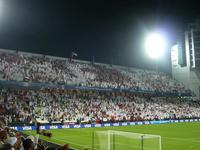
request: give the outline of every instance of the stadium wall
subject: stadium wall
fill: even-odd
[[[193,92],[194,90],[194,94],[195,93],[198,100],[200,100],[200,79],[198,77],[197,72],[193,71],[190,71],[190,88]]]
[[[200,80],[198,77],[197,73],[194,71],[193,66],[192,64],[191,66],[191,60],[192,58],[190,56],[189,40],[188,34],[186,31],[185,36],[185,48],[186,60],[186,64],[183,68],[180,64],[179,66],[178,60],[180,56],[179,55],[178,48],[178,44],[173,46],[172,45],[171,52],[171,56],[172,74],[173,78],[180,82],[182,82],[185,86],[186,87],[194,92],[195,96],[194,99],[199,100],[200,100]]]

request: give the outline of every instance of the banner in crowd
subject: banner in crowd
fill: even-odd
[[[73,128],[86,128],[103,127],[107,127],[118,126],[141,125],[158,124],[174,123],[189,122],[199,122],[200,120],[200,119],[188,119],[184,120],[169,120],[153,121],[147,121],[131,122],[127,122],[111,123],[94,124],[82,124],[78,125],[74,124],[64,125],[49,125],[41,126],[41,129],[46,130],[52,129],[56,129]],[[36,130],[36,126],[13,126],[15,127],[10,127],[12,128],[19,131],[30,130]]]

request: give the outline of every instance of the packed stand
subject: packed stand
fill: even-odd
[[[60,123],[64,124],[73,123],[75,124],[86,123],[118,122],[125,121],[158,120],[167,119],[177,119],[196,118],[200,118],[200,104],[196,102],[188,101],[183,101],[182,99],[174,98],[162,98],[150,97],[142,95],[137,95],[129,93],[116,93],[106,92],[88,91],[70,90],[52,89],[30,90],[8,90],[4,89],[0,91],[1,109],[1,113],[0,118],[4,118],[2,119],[5,120],[6,124],[10,124],[14,122],[21,122],[25,125],[34,123],[35,119],[43,123]]]
[[[67,59],[56,58],[52,57],[26,54],[18,53],[10,53],[0,52],[0,80],[11,80],[15,81],[36,82],[43,82],[55,84],[59,84],[74,85],[90,87],[112,88],[127,89],[141,90],[145,91],[172,92],[186,93],[190,92],[180,83],[174,80],[169,76],[163,73],[151,71],[136,69],[118,68],[107,65],[100,65],[88,63],[83,63],[67,61]]]

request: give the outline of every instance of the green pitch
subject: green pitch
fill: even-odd
[[[193,122],[189,123],[177,123],[171,124],[149,125],[128,126],[118,127],[111,127],[93,128],[71,129],[55,129],[50,131],[53,135],[51,139],[50,139],[46,137],[40,137],[42,138],[49,141],[60,144],[64,144],[68,143],[70,146],[79,150],[83,150],[86,146],[89,149],[91,149],[92,143],[92,133],[96,131],[111,130],[122,131],[139,133],[146,134],[153,134],[160,135],[162,138],[162,150],[200,150],[200,122]],[[24,131],[24,133],[35,135],[35,131]],[[125,140],[125,145],[130,144],[130,140],[128,144],[126,142]]]

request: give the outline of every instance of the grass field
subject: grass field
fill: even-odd
[[[63,144],[67,143],[72,147],[81,150],[85,147],[89,148],[90,150],[92,143],[92,134],[94,131],[113,130],[131,132],[149,134],[156,134],[161,136],[162,138],[162,150],[200,150],[200,122],[192,122],[190,123],[177,123],[171,124],[149,125],[129,126],[117,127],[113,127],[93,128],[71,129],[57,129],[51,130],[52,135],[54,136],[50,139],[46,137],[40,137],[42,138],[49,141],[56,143]],[[25,133],[35,135],[35,131],[24,131]],[[125,141],[124,145],[131,145],[130,140],[127,144]]]

